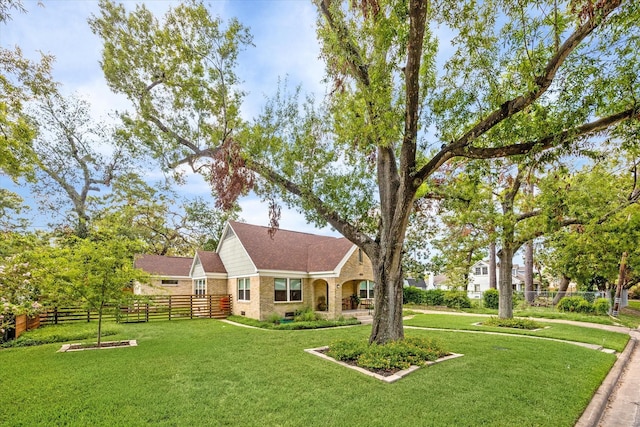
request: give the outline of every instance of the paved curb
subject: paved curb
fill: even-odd
[[[597,427],[604,413],[605,409],[610,397],[614,390],[638,342],[636,338],[632,336],[629,341],[623,352],[617,360],[605,379],[594,395],[591,401],[574,427]]]

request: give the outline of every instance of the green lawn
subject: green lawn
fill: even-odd
[[[394,384],[387,384],[306,353],[302,349],[329,344],[334,339],[368,337],[371,326],[303,331],[277,331],[248,329],[213,320],[185,320],[123,325],[120,334],[108,339],[138,339],[139,347],[57,354],[60,344],[0,350],[0,426],[64,425],[78,426],[91,425],[113,426],[162,425],[296,426],[309,425],[336,426],[517,426],[573,426],[615,360],[615,356],[563,343],[501,336],[406,329],[406,336],[430,336],[438,339],[452,351],[466,356],[416,371]]]
[[[496,327],[489,327],[473,324],[483,322],[488,317],[460,316],[445,314],[416,314],[414,318],[405,320],[404,324],[410,326],[451,329],[485,331],[553,338],[599,345],[619,352],[623,351],[629,339],[629,334],[610,332],[596,329],[564,324],[538,322],[549,328],[535,331],[520,330]]]
[[[633,308],[635,304],[638,311],[623,309],[617,319],[607,316],[590,315],[588,314],[558,311],[555,307],[534,307],[522,304],[514,308],[514,316],[519,317],[530,317],[571,320],[576,321],[595,323],[607,325],[621,325],[632,328],[637,328],[640,324],[640,301],[630,301],[629,307]],[[404,307],[409,310],[416,309],[443,311],[451,312],[456,311],[468,313],[481,314],[498,315],[498,309],[488,309],[480,306],[467,309],[462,309],[458,310],[454,309],[422,305],[408,304]]]

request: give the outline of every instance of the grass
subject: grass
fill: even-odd
[[[479,325],[473,325],[477,323],[486,322],[489,318],[481,316],[460,316],[445,314],[418,314],[413,319],[405,320],[403,324],[410,326],[462,330],[492,332],[499,332],[507,334],[513,334],[544,337],[570,341],[574,341],[598,345],[615,350],[619,352],[623,351],[629,339],[629,334],[612,332],[578,326],[554,323],[541,323],[543,327],[549,326],[549,328],[536,331],[516,330],[508,328]]]
[[[571,312],[563,312],[559,311],[554,307],[537,307],[529,306],[523,303],[514,308],[514,316],[519,317],[533,317],[553,319],[560,319],[594,323],[608,325],[621,325],[635,329],[640,326],[640,301],[637,301],[637,311],[623,309],[620,314],[619,318],[615,319],[608,316],[602,316]],[[458,310],[447,308],[410,304],[404,306],[407,310],[415,309],[421,309],[437,311],[457,311],[467,313],[497,315],[499,310],[485,308],[480,305],[467,309],[462,309]],[[635,301],[630,301],[629,307],[633,309]]]
[[[42,327],[25,333],[15,340],[11,340],[0,344],[0,347],[21,347],[69,341],[77,341],[90,339],[95,341],[97,337],[97,322],[86,323],[71,323],[63,324],[53,327]],[[100,334],[103,338],[121,333],[123,329],[122,325],[111,323],[105,323]]]
[[[411,426],[428,424],[435,426],[550,426],[573,426],[615,360],[615,356],[559,342],[522,339],[517,337],[406,329],[406,336],[436,339],[453,352],[464,353],[464,357],[421,369],[393,384],[387,384],[306,353],[302,349],[322,346],[338,339],[364,339],[370,334],[370,326],[298,331],[269,331],[243,328],[214,320],[199,319],[123,325],[120,333],[111,339],[137,339],[139,347],[74,353],[56,353],[61,344],[0,350],[1,390],[0,396],[0,426],[58,425],[128,426],[157,425],[297,426],[304,425],[343,426]]]

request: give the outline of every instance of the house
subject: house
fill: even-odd
[[[190,271],[193,261],[193,257],[179,257],[155,255],[146,254],[137,256],[134,262],[134,268],[140,268],[151,275],[151,281],[148,287],[137,282],[134,286],[134,294],[142,295],[163,294],[188,294],[192,293],[192,280],[190,276]]]
[[[489,281],[489,262],[483,260],[475,263],[471,268],[467,293],[470,298],[481,298],[483,293],[490,288]],[[524,291],[525,273],[524,267],[517,264],[513,264],[511,274],[512,272],[512,286],[514,291],[519,292]],[[499,264],[496,268],[496,281],[499,282],[500,278]],[[533,283],[537,283],[535,279]]]
[[[323,312],[328,319],[340,317],[343,311],[355,308],[352,295],[357,295],[363,305],[371,303],[374,296],[373,272],[370,260],[358,247],[346,239],[285,230],[280,229],[271,235],[268,228],[237,222],[229,222],[225,227],[215,252],[197,251],[192,258],[143,255],[136,260],[136,266],[152,274],[151,283],[135,285],[135,294],[189,294],[199,296],[215,294],[231,294],[233,298],[232,313],[262,320],[274,313],[284,317],[301,308],[310,307]]]

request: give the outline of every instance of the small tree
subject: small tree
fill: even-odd
[[[102,315],[109,306],[114,304],[118,306],[125,300],[134,281],[142,281],[146,280],[146,274],[140,270],[133,268],[133,255],[142,247],[138,242],[105,233],[96,233],[85,239],[72,238],[71,255],[73,262],[73,278],[70,282],[70,290],[73,295],[82,299],[86,303],[87,308],[96,310],[98,314],[97,346],[101,346]]]

